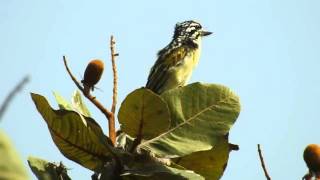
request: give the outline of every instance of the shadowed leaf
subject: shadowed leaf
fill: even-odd
[[[135,138],[140,136],[140,138],[145,139],[149,139],[155,137],[169,128],[170,120],[170,115],[169,110],[166,103],[162,99],[161,97],[149,90],[145,88],[141,88],[134,91],[127,96],[121,105],[118,116],[119,121],[121,125],[121,130],[130,136]]]
[[[193,171],[187,170],[178,169],[166,166],[156,161],[150,157],[145,156],[141,155],[140,157],[134,159],[131,164],[126,165],[125,167],[126,167],[124,171],[121,176],[126,180],[126,179],[130,180],[132,179],[147,180],[164,180],[162,179],[173,180],[204,180],[204,178],[198,174],[194,173]]]
[[[39,180],[71,180],[67,173],[67,169],[62,163],[58,164],[52,163],[39,158],[33,157],[29,157],[28,159],[28,163],[32,171],[38,179]]]
[[[174,159],[173,161],[187,169],[192,170],[197,173],[203,176],[205,179],[216,180],[220,179],[226,167],[230,151],[229,146],[228,140],[224,137],[220,137],[217,143],[211,150],[195,152],[189,155],[179,158]]]
[[[47,100],[42,96],[37,94],[31,93],[32,98],[35,104],[37,109],[47,124],[53,140],[60,151],[64,155],[68,158],[76,162],[89,169],[94,170],[98,169],[116,153],[114,148],[110,145],[111,141],[104,135],[100,126],[91,118],[85,117],[81,117],[77,112],[65,110],[64,109],[56,110],[52,109],[49,104]]]

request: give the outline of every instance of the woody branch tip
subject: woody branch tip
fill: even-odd
[[[269,175],[264,161],[262,153],[260,146],[260,144],[257,145],[258,149],[258,152],[262,168],[263,168],[264,173],[267,180],[271,180],[270,176]]]
[[[107,118],[109,120],[112,115],[112,113],[103,106],[96,98],[89,94],[85,93],[84,94],[84,89],[79,82],[71,72],[70,68],[68,67],[67,60],[66,56],[63,56],[63,59],[65,67],[70,77],[75,84],[85,97],[91,101]]]

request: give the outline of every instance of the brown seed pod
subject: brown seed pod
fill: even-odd
[[[310,144],[305,148],[303,156],[306,163],[309,169],[309,171],[317,175],[319,175],[320,173],[320,146],[316,144]]]
[[[90,89],[93,91],[94,89],[94,85],[96,85],[100,79],[102,75],[104,68],[104,64],[101,60],[97,59],[90,61],[86,68],[82,82],[84,86],[84,89],[85,93],[89,93]]]

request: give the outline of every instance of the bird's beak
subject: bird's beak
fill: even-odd
[[[207,36],[211,34],[212,34],[212,32],[206,31],[202,30],[204,31],[201,31],[201,36]]]

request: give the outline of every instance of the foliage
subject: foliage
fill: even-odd
[[[112,153],[116,150],[106,142],[108,142],[108,137],[104,135],[100,126],[91,118],[83,115],[79,112],[68,110],[72,106],[59,98],[57,98],[60,106],[59,110],[52,109],[47,101],[43,96],[36,94],[30,94],[38,110],[46,122],[47,124],[53,140],[61,152],[63,154],[68,158],[76,162],[89,169],[94,170],[98,170],[107,161],[112,157]]]
[[[36,176],[39,180],[71,180],[67,173],[67,168],[60,162],[59,164],[51,163],[39,158],[33,157],[29,157],[28,159],[28,163],[32,171]]]
[[[24,167],[19,155],[16,151],[11,142],[8,136],[2,131],[0,131],[0,155],[1,159],[0,164],[0,179],[20,180],[21,179],[28,179],[28,176],[25,167]]]
[[[169,129],[170,117],[170,113],[167,105],[165,101],[156,94],[149,90],[144,88],[140,88],[129,94],[123,102],[119,111],[118,118],[121,125],[121,130],[130,136],[135,138],[150,139],[155,137]]]
[[[223,86],[195,83],[182,88],[178,88],[168,91],[162,95],[163,99],[167,102],[171,111],[171,127],[168,131],[153,139],[143,142],[140,147],[151,151],[162,157],[174,158],[184,156],[199,151],[209,150],[217,144],[219,138],[227,134],[230,128],[237,118],[240,111],[240,106],[238,97],[227,88]]]
[[[230,150],[228,140],[226,137],[220,137],[217,142],[216,146],[209,150],[203,151],[195,152],[189,155],[182,157],[173,159],[173,161],[187,169],[193,170],[195,172],[202,175],[206,179],[219,179],[222,175],[225,168],[226,168]]]
[[[98,179],[121,179],[204,179],[219,179],[222,175],[227,164],[230,151],[228,137],[229,130],[235,122],[240,112],[239,98],[228,88],[222,85],[194,83],[187,86],[170,90],[160,96],[145,88],[138,89],[129,94],[122,103],[118,115],[120,126],[115,147],[107,136],[103,134],[102,129],[90,115],[90,113],[84,104],[79,93],[74,93],[71,104],[55,92],[55,96],[59,106],[59,110],[54,110],[43,96],[32,93],[31,95],[37,109],[47,124],[53,140],[60,151],[68,158],[102,176],[94,176]]]

